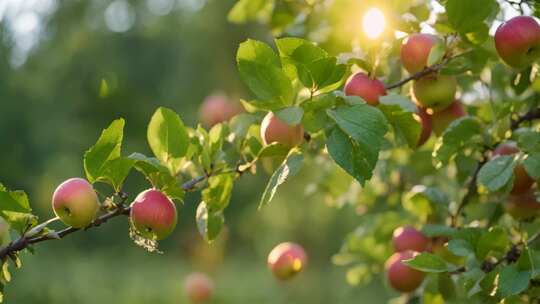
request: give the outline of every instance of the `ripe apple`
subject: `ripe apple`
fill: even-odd
[[[505,63],[514,68],[524,68],[540,57],[540,26],[534,18],[529,16],[519,16],[511,19],[499,26],[495,34],[495,44],[498,54]]]
[[[427,113],[426,109],[419,107],[418,106],[418,110],[417,117],[421,124],[421,132],[419,140],[417,146],[418,147],[422,146],[429,138],[431,136],[432,130],[432,117]]]
[[[514,183],[510,194],[521,194],[526,192],[530,189],[534,182],[534,180],[527,173],[523,165],[521,164],[517,164],[514,169]],[[493,153],[493,157],[501,155],[512,155],[520,152],[520,151],[515,142],[510,141],[501,144],[494,149]]]
[[[278,245],[269,253],[267,261],[269,268],[276,277],[281,280],[286,280],[290,279],[305,268],[307,261],[307,256],[304,249],[300,245],[290,242],[286,242]]]
[[[529,191],[522,194],[514,195],[509,196],[508,202],[506,205],[506,211],[512,216],[516,219],[521,220],[525,219],[532,218],[540,214],[540,204],[537,200],[533,189],[530,189]]]
[[[264,118],[261,124],[260,133],[261,131],[261,137],[265,145],[276,142],[289,147],[293,147],[298,145],[302,142],[304,135],[304,130],[301,124],[295,126],[291,126],[286,123],[282,121],[273,113],[269,112]]]
[[[456,99],[450,106],[438,112],[433,113],[432,118],[433,126],[433,130],[436,135],[440,136],[453,121],[466,115],[466,113],[461,102]]]
[[[207,97],[205,99],[201,105],[199,112],[200,119],[205,125],[210,127],[221,122],[227,121],[242,111],[241,107],[238,104],[230,102],[226,96],[221,94],[215,94]]]
[[[454,100],[457,88],[457,82],[455,76],[441,75],[429,75],[417,80],[413,84],[413,94],[418,105],[425,108],[430,108],[435,112],[440,111],[448,107]]]
[[[412,251],[404,251],[395,253],[386,261],[385,266],[387,273],[387,277],[390,284],[393,288],[400,292],[407,293],[411,292],[418,288],[422,284],[425,274],[402,263],[403,260],[411,259],[419,253]]]
[[[394,248],[396,252],[411,251],[422,252],[427,250],[430,244],[430,240],[419,231],[413,227],[409,226],[403,226],[395,229],[393,233],[393,242]]]
[[[55,213],[64,224],[77,228],[82,228],[88,226],[94,220],[99,209],[99,203],[97,195],[92,186],[87,180],[80,178],[72,178],[65,181],[58,186],[54,192],[52,198],[52,206]]]
[[[163,193],[161,191],[154,189],[149,189],[140,193],[135,199],[131,205],[130,217],[132,225],[142,237],[149,239],[158,240],[164,239],[166,237],[173,231],[176,226],[177,220],[177,213],[175,204]]]
[[[427,65],[428,58],[431,50],[433,46],[437,43],[438,39],[436,36],[429,34],[417,33],[411,35],[404,40],[401,49],[401,59],[402,63],[405,68],[410,74],[414,74],[419,72],[423,70]]]
[[[184,289],[185,293],[189,299],[193,303],[203,303],[208,301],[211,299],[214,289],[214,285],[212,279],[206,275],[202,273],[191,273],[185,278],[184,283]]]
[[[379,97],[386,95],[386,90],[384,84],[379,80],[374,78],[370,78],[366,73],[359,72],[350,76],[345,85],[344,91],[347,96],[356,96],[360,97],[364,100],[371,105],[377,105],[379,102]]]

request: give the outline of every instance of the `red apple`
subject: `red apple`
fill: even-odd
[[[390,284],[393,288],[400,292],[409,293],[415,290],[422,284],[425,274],[402,263],[403,260],[411,259],[419,253],[412,251],[396,252],[386,261],[385,266],[387,273],[387,277]]]
[[[430,115],[426,112],[426,109],[419,107],[418,108],[418,112],[417,117],[419,120],[421,124],[421,132],[419,140],[417,146],[418,147],[422,146],[429,138],[431,136],[432,130],[432,119]]]
[[[268,255],[267,263],[269,268],[276,277],[281,280],[285,280],[290,279],[305,268],[307,263],[307,256],[304,249],[300,245],[289,242],[278,244]]]
[[[514,182],[513,187],[511,191],[512,194],[521,194],[526,192],[530,189],[534,182],[534,180],[527,173],[523,165],[521,164],[517,164],[514,169]],[[494,149],[493,153],[493,157],[501,155],[512,155],[520,152],[520,151],[515,142],[510,141],[501,144]]]
[[[175,204],[163,193],[161,191],[154,189],[149,189],[140,193],[135,199],[131,205],[130,217],[133,228],[144,238],[155,240],[160,240],[165,238],[173,231],[176,226],[177,220],[177,213]]]
[[[529,191],[522,194],[510,196],[506,205],[506,211],[512,216],[516,219],[521,220],[525,219],[532,218],[540,214],[540,203],[536,199],[535,192],[532,188]]]
[[[205,99],[201,105],[199,112],[200,119],[205,125],[210,127],[221,122],[227,121],[242,111],[241,107],[238,104],[230,102],[226,96],[221,94],[215,94],[207,97]]]
[[[401,59],[402,63],[405,68],[410,74],[414,74],[419,72],[423,70],[427,65],[428,58],[431,50],[433,46],[437,43],[438,39],[435,35],[418,33],[411,35],[404,40],[401,49]]]
[[[279,143],[286,146],[293,147],[298,145],[302,142],[304,135],[304,130],[301,124],[293,126],[289,125],[281,120],[273,113],[269,112],[264,118],[261,124],[260,133],[261,131],[261,137],[265,145],[275,142]]]
[[[366,73],[359,72],[349,77],[347,81],[345,86],[344,91],[347,96],[356,96],[360,97],[364,100],[371,105],[377,105],[379,102],[379,97],[386,95],[386,90],[384,84],[379,80],[374,78],[370,78]]]
[[[441,75],[429,75],[417,80],[413,84],[413,94],[418,105],[425,108],[430,108],[435,112],[440,111],[448,107],[454,100],[457,88],[457,82],[455,76]]]
[[[511,19],[499,26],[495,34],[495,44],[498,54],[505,63],[514,68],[524,68],[540,57],[540,26],[536,20],[530,16],[519,16]]]
[[[422,252],[427,250],[430,244],[430,240],[419,231],[413,227],[409,226],[405,226],[403,227],[399,227],[393,231],[393,242],[394,248],[396,252],[411,251]]]
[[[433,126],[433,130],[436,135],[440,136],[452,122],[466,115],[466,113],[461,102],[456,99],[450,106],[443,110],[438,112],[433,113],[432,118]]]
[[[214,286],[212,279],[206,275],[202,273],[191,273],[185,278],[184,283],[184,289],[185,293],[189,299],[193,303],[202,303],[206,302],[210,300],[213,294]]]
[[[92,186],[87,180],[80,178],[71,178],[60,184],[53,193],[52,202],[52,206],[55,213],[64,224],[77,228],[85,227],[93,222],[99,209],[99,203],[97,195]]]

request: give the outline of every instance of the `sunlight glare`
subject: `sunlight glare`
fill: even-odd
[[[383,13],[380,9],[373,7],[368,10],[365,14],[362,21],[363,30],[369,39],[376,39],[384,32],[386,24],[385,18]]]

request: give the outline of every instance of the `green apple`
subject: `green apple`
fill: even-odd
[[[418,105],[424,108],[429,108],[436,112],[440,111],[448,107],[454,101],[457,88],[457,82],[455,76],[439,75],[429,75],[415,81],[413,84],[413,95]]]

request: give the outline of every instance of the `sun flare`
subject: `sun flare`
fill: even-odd
[[[378,38],[385,30],[386,22],[383,12],[379,9],[374,7],[375,8],[371,8],[364,14],[362,22],[363,31],[364,31],[368,38],[373,40]]]

